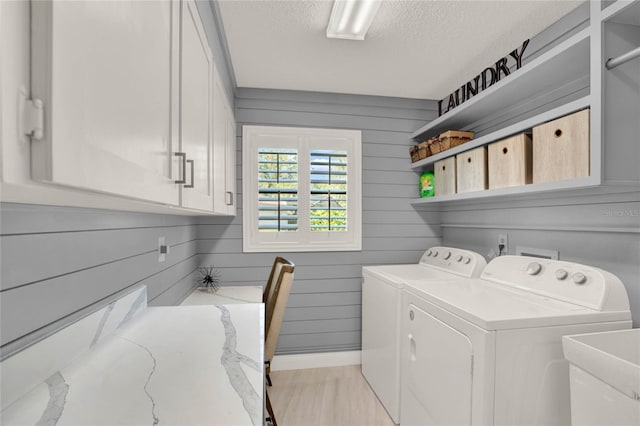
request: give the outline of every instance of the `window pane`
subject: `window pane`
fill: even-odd
[[[296,231],[298,227],[298,159],[297,150],[293,149],[259,148],[258,153],[258,227],[260,232],[275,232]]]
[[[347,151],[321,150],[311,150],[310,155],[310,190],[310,225],[311,231],[332,232],[343,232],[347,230]]]

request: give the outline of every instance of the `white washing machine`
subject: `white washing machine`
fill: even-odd
[[[402,384],[401,425],[570,425],[569,367],[563,355],[561,339],[563,335],[631,328],[631,315],[626,291],[619,278],[597,268],[566,262],[518,256],[503,256],[494,259],[486,266],[479,279],[465,279],[454,282],[412,282],[405,286],[403,300]]]
[[[424,253],[418,264],[401,265],[363,266],[362,309],[362,350],[361,355],[362,373],[395,423],[400,423],[400,359],[401,337],[401,292],[406,282],[415,281],[433,281],[446,282],[479,276],[486,263],[483,257],[475,252],[447,247],[433,247]]]

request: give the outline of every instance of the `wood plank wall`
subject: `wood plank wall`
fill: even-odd
[[[623,183],[626,187],[611,188],[610,192],[581,190],[545,195],[532,194],[526,197],[451,203],[443,207],[441,224],[444,244],[474,250],[488,257],[491,250],[497,251],[497,233],[508,234],[508,254],[515,254],[517,246],[557,250],[561,259],[600,267],[618,276],[626,286],[630,302],[635,327],[640,326],[640,200],[639,183],[637,179]],[[638,148],[637,139],[621,137],[616,133],[620,126],[626,126],[627,133],[630,126],[639,126],[631,117],[639,104],[628,105],[627,117],[612,117],[608,111],[621,111],[607,106],[615,102],[633,101],[632,95],[617,94],[605,98],[604,175],[606,183],[619,184],[623,175],[626,179],[638,175],[637,158]],[[525,63],[589,25],[589,6],[587,2],[565,17],[532,39],[528,49],[531,56],[525,59]],[[558,101],[563,102],[589,93],[589,81],[577,81],[562,88],[550,88],[549,94],[539,94],[549,102],[542,109],[552,108]],[[510,111],[497,120],[487,116],[477,124],[484,132],[491,131],[498,123],[517,121],[519,111]]]
[[[408,199],[417,197],[418,174],[409,170],[409,134],[436,116],[435,103],[430,101],[252,89],[238,89],[236,115],[238,126],[238,192],[241,192],[242,125],[270,125],[351,129],[362,130],[363,151],[363,250],[359,252],[313,253],[277,253],[291,259],[296,265],[294,282],[279,340],[277,352],[281,354],[360,349],[361,269],[363,265],[403,263],[415,263],[426,248],[440,243],[439,213],[435,208],[419,210],[409,204]],[[240,208],[234,220],[210,217],[198,219],[199,250],[202,264],[213,265],[221,269],[224,284],[243,284],[264,285],[275,253],[242,253],[242,194],[238,194]]]
[[[640,191],[626,193],[598,195],[567,195],[560,197],[530,197],[524,200],[449,205],[442,213],[442,224],[444,244],[474,250],[486,256],[491,249],[497,252],[497,233],[508,234],[508,254],[515,254],[517,246],[558,250],[560,259],[595,266],[611,272],[622,280],[627,290],[635,328],[640,325]]]
[[[89,305],[105,300],[123,290],[140,283],[147,285],[149,305],[171,305],[181,302],[194,285],[194,272],[197,267],[197,247],[195,218],[189,217],[58,207],[1,203],[0,208],[0,335],[3,353],[12,351],[82,316]],[[164,263],[158,262],[158,239],[163,235],[171,248]]]

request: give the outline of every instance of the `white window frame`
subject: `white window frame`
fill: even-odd
[[[243,128],[243,209],[243,252],[285,252],[360,251],[362,247],[362,205],[361,178],[362,172],[361,131],[350,130],[246,125]],[[278,232],[258,232],[258,152],[259,148],[296,148],[298,152],[298,231]],[[347,151],[347,230],[343,232],[326,232],[310,231],[309,223],[310,197],[310,149],[330,149]]]

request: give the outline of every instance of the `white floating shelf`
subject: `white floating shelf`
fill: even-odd
[[[428,157],[411,164],[411,169],[418,170],[423,168],[438,161],[483,145],[498,141],[515,134],[528,130],[537,125],[586,108],[590,106],[591,98],[589,95],[581,98],[517,123],[481,137],[462,144],[458,146]]]
[[[451,129],[460,130],[472,130],[464,127],[489,113],[511,108],[521,102],[533,98],[538,94],[547,89],[560,87],[566,84],[589,74],[589,48],[590,28],[586,28],[533,60],[494,85],[447,113],[441,116],[414,132],[410,137],[415,140],[423,140]]]
[[[633,1],[618,0],[602,10],[602,14],[601,18],[603,22],[611,22],[635,25],[640,25],[640,4],[637,0]]]
[[[509,187],[472,192],[413,199],[410,204],[414,205],[435,204],[440,203],[477,200],[502,196],[522,195],[534,193],[574,189],[600,185],[600,181],[596,178],[590,176],[588,177],[578,178],[554,182],[550,182]]]

